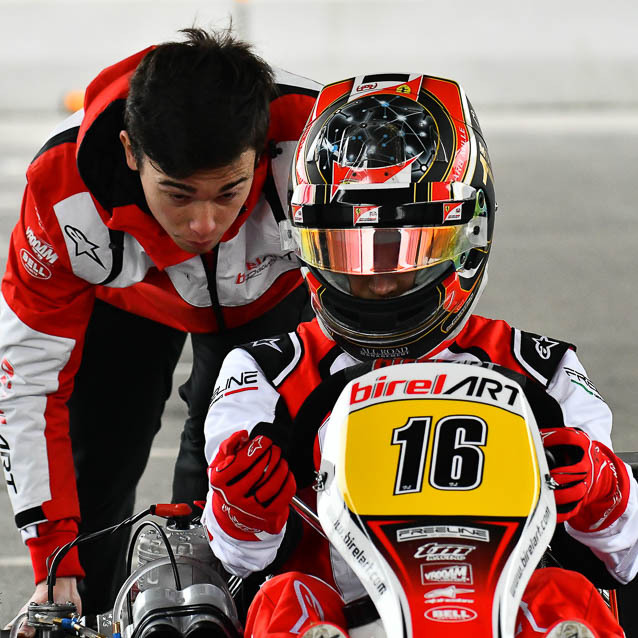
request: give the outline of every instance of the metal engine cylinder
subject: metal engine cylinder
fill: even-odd
[[[194,559],[207,567],[218,568],[218,563],[211,550],[205,530],[200,524],[190,523],[187,528],[183,525],[178,526],[175,521],[169,521],[164,529],[173,552],[177,556],[182,556]],[[136,563],[137,568],[144,566],[149,562],[168,555],[164,542],[156,530],[149,527],[140,534],[135,551]],[[140,593],[152,587],[174,586],[174,576],[170,566],[162,566],[139,578],[137,585]],[[196,564],[180,563],[178,567],[183,586],[209,581],[208,570],[199,569]]]

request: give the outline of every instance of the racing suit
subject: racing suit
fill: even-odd
[[[300,450],[287,450],[288,435],[306,399],[319,384],[335,373],[358,362],[324,334],[318,322],[314,321],[300,325],[296,331],[280,337],[255,341],[231,352],[222,366],[205,426],[207,460],[213,461],[221,443],[234,432],[244,429],[253,434],[263,433],[283,448],[291,467]],[[592,438],[611,448],[611,411],[586,375],[572,345],[516,329],[504,322],[472,315],[454,340],[443,344],[429,355],[429,359],[470,363],[491,362],[536,379],[559,404],[564,426],[581,428]],[[210,492],[204,516],[212,550],[229,571],[244,577],[269,567],[277,558],[277,572],[296,571],[315,575],[336,589],[346,602],[363,595],[363,589],[353,573],[313,530],[304,528],[301,540],[282,565],[278,552],[285,543],[291,518],[279,534],[260,533],[258,541],[234,539],[224,532],[213,515]],[[638,496],[636,483],[627,467],[622,467],[625,497],[617,520],[603,530],[584,533],[565,525],[566,532],[589,548],[602,562],[617,582],[628,583],[638,572]],[[312,498],[312,490],[301,490],[302,498]],[[397,362],[378,360],[376,367]],[[315,449],[315,467],[319,450]]]
[[[30,550],[36,583],[46,578],[45,560],[55,548],[75,538],[79,531],[89,531],[120,521],[132,512],[136,484],[143,470],[171,387],[172,375],[187,332],[217,334],[225,352],[239,342],[298,325],[306,299],[296,258],[280,248],[278,222],[282,218],[291,156],[314,100],[318,84],[282,71],[274,71],[278,92],[271,101],[267,148],[259,155],[252,188],[239,216],[210,255],[196,256],[180,249],[150,214],[137,172],[128,169],[119,137],[129,80],[148,48],[102,71],[86,90],[85,106],[54,130],[29,167],[20,216],[12,235],[0,306],[0,449],[15,520]],[[100,564],[96,587],[106,592],[118,557],[123,556],[126,539],[121,534],[110,547],[81,545],[80,557],[74,548],[59,566],[58,576],[85,576],[87,586]],[[82,594],[86,613],[94,613],[108,607],[110,594],[94,604]]]

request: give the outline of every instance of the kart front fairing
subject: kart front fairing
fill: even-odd
[[[318,515],[329,540],[359,579],[378,610],[387,638],[429,637],[462,635],[513,637],[518,606],[528,581],[553,535],[556,518],[555,501],[548,485],[549,473],[534,415],[520,385],[494,369],[435,362],[399,365],[370,372],[349,383],[340,396],[325,429],[320,470],[324,486],[318,497]]]

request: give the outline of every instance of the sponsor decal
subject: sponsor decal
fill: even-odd
[[[244,371],[237,377],[231,375],[221,384],[216,386],[213,392],[211,401],[208,407],[210,407],[220,399],[227,396],[241,392],[247,391],[258,390],[257,379],[258,372],[254,370],[252,371]]]
[[[262,258],[258,257],[253,261],[245,263],[246,271],[238,273],[235,282],[238,285],[244,284],[245,282],[262,274],[267,270],[269,266],[275,262],[277,258],[275,255],[267,255]]]
[[[41,260],[53,264],[58,259],[58,255],[54,251],[52,247],[47,243],[37,238],[31,228],[27,226],[26,235],[29,244],[33,250]]]
[[[2,362],[0,364],[0,369],[10,377],[13,377],[15,373],[14,367],[13,366],[7,358],[3,358]]]
[[[340,520],[336,519],[333,524],[333,528],[337,533],[354,559],[362,566],[365,571],[367,576],[372,584],[379,594],[383,594],[387,589],[387,587],[382,576],[378,573],[374,564],[366,555],[364,550],[358,547],[355,540],[351,535],[344,527]]]
[[[447,395],[457,392],[464,391],[466,396],[480,398],[487,394],[494,401],[506,400],[509,406],[513,406],[520,390],[516,387],[508,384],[503,384],[497,380],[485,377],[469,376],[444,392]]]
[[[464,588],[451,585],[452,586],[434,589],[424,594],[424,602],[427,604],[433,604],[449,602],[451,600],[462,603],[473,603],[475,602],[473,598],[467,598],[462,595],[469,593],[474,593],[475,590],[471,588]]]
[[[425,526],[402,529],[397,531],[397,542],[401,542],[411,540],[424,538],[441,537],[450,537],[459,538],[489,542],[490,539],[489,530],[471,527],[454,525],[433,525],[429,526]]]
[[[362,223],[377,223],[378,221],[379,206],[374,207],[370,206],[354,206],[353,209],[353,224]]]
[[[519,388],[508,384],[504,384],[497,380],[473,375],[466,377],[450,388],[446,381],[447,375],[439,375],[433,380],[428,379],[406,380],[393,380],[387,383],[385,375],[378,377],[372,385],[361,385],[357,382],[352,386],[351,395],[351,403],[358,403],[371,399],[402,394],[414,395],[419,394],[443,394],[448,395],[459,393],[464,396],[479,398],[487,397],[496,402],[506,402],[510,407],[514,405],[519,393]],[[419,361],[415,359],[376,359],[374,369],[382,369],[391,365]],[[458,363],[469,365],[480,365],[480,362],[468,361],[458,361]]]
[[[360,352],[363,357],[377,359],[400,359],[409,354],[408,346],[403,346],[396,348],[377,348],[373,349],[365,348],[361,348]]]
[[[51,278],[51,271],[43,264],[39,262],[31,252],[23,248],[20,251],[21,263],[27,273],[36,279],[47,280]]]
[[[438,583],[455,583],[469,585],[473,585],[473,575],[471,565],[467,563],[448,565],[450,564],[443,563],[436,565],[425,563],[420,565],[421,573],[421,580],[423,585]]]
[[[453,202],[451,203],[445,203],[443,206],[443,222],[460,220],[462,216],[462,203]]]
[[[339,184],[397,182],[399,173],[406,170],[404,182],[409,183],[410,179],[410,171],[409,167],[419,158],[422,153],[399,164],[375,168],[359,168],[351,166],[342,166],[334,160],[332,165],[333,180],[331,191],[331,201],[339,189]]]
[[[469,154],[468,134],[465,126],[457,123],[456,130],[457,128],[458,139],[457,146],[458,150],[456,154],[454,166],[450,177],[451,181],[459,181],[466,167]]]
[[[461,544],[430,542],[419,547],[414,555],[414,558],[424,558],[428,561],[464,561],[467,557],[475,548],[475,546]]]
[[[468,588],[460,588],[453,585],[447,587],[434,589],[424,594],[424,598],[429,599],[438,597],[453,598],[457,598],[457,595],[461,594],[470,593],[474,593],[474,589]]]
[[[475,611],[465,607],[455,606],[440,606],[427,610],[424,615],[427,619],[439,622],[465,622],[473,620],[478,617]]]
[[[8,488],[12,488],[16,495],[18,492],[14,477],[11,471],[11,452],[10,447],[6,439],[0,434],[0,458],[2,461],[2,465],[4,472],[6,482]],[[6,424],[6,420],[4,411],[0,410],[0,423]]]
[[[479,159],[483,169],[483,184],[486,184],[488,177],[494,180],[492,170],[488,160],[488,156],[487,149],[479,142]],[[472,112],[474,119],[477,116]]]
[[[247,457],[251,457],[259,450],[265,448],[262,444],[264,438],[260,435],[252,440],[250,444],[247,453]]]
[[[383,80],[376,81],[371,78],[365,83],[363,77],[358,77],[359,84],[354,84],[349,97],[349,102],[359,98],[364,95],[377,95],[382,99],[385,95],[391,100],[393,95],[401,95],[413,100],[417,98],[420,87],[423,79],[421,75],[401,82],[398,78],[394,80]],[[387,104],[380,103],[385,107]]]
[[[103,268],[106,269],[96,252],[99,247],[99,245],[90,241],[81,230],[67,224],[64,228],[65,234],[72,240],[75,246],[75,256],[87,255],[91,259]]]
[[[510,589],[510,595],[514,597],[518,585],[522,576],[523,571],[531,559],[538,553],[539,547],[539,541],[548,525],[550,518],[550,510],[548,506],[546,509],[527,545],[523,550],[519,558],[519,564]],[[540,550],[544,551],[545,547],[541,545]]]
[[[251,344],[253,347],[266,346],[271,348],[281,353],[282,351],[278,344],[279,339],[275,338],[268,338],[264,339],[260,339],[252,342]]]
[[[405,363],[412,363],[429,361],[426,354],[422,357],[418,358],[398,358],[390,359],[378,358],[374,360],[372,367],[375,370],[394,365],[399,365]]]
[[[544,336],[539,337],[534,337],[533,340],[535,343],[535,349],[538,354],[542,359],[547,360],[551,357],[551,350],[554,346],[559,345],[559,342],[553,341]]]
[[[293,217],[293,221],[299,223],[303,223],[303,207],[298,205],[292,205]]]
[[[293,586],[301,613],[296,621],[289,630],[291,634],[295,635],[300,633],[302,627],[310,617],[309,609],[313,610],[315,616],[324,621],[324,613],[319,601],[303,581],[297,580],[293,580]],[[330,633],[323,633],[325,632],[314,624],[310,632],[304,631],[303,635],[309,638],[320,638],[328,635],[332,638],[338,638],[344,635],[337,629],[330,626]],[[313,631],[318,629],[317,634]]]
[[[405,380],[401,379],[388,381],[385,375],[376,378],[373,384],[362,384],[355,382],[352,386],[351,391],[350,404],[360,403],[372,399],[391,396],[395,394],[415,395],[438,394],[442,394],[447,374],[438,375],[433,379],[417,379]]]
[[[0,364],[0,398],[5,398],[11,394],[12,387],[12,379],[15,373],[13,366],[8,359],[4,358]],[[3,416],[0,423],[7,424]]]
[[[261,532],[262,530],[255,528],[250,527],[245,525],[239,521],[233,513],[231,507],[226,503],[221,504],[221,510],[226,513],[228,517],[236,528],[244,532],[257,534]]]
[[[603,402],[604,400],[592,382],[584,375],[576,370],[568,368],[564,368],[565,373],[570,377],[570,381],[584,389],[587,392]]]
[[[38,209],[37,206],[34,206],[34,211],[36,215],[38,222],[39,225],[42,230],[44,230],[44,225],[43,223]]]
[[[505,401],[510,406],[514,405],[519,393],[519,388],[487,377],[469,376],[451,387],[446,387],[447,374],[438,375],[433,379],[414,379],[410,380],[398,379],[387,381],[387,377],[383,375],[376,378],[372,384],[362,384],[356,381],[351,388],[351,404],[361,403],[370,400],[400,395],[435,395],[442,394],[447,395],[460,393],[468,397],[482,398],[486,395],[495,402]]]

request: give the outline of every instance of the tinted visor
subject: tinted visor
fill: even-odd
[[[447,261],[453,261],[473,248],[487,246],[487,218],[476,217],[465,224],[449,226],[394,228],[375,228],[371,227],[322,229],[292,226],[290,229],[297,254],[307,265],[337,273],[360,275],[383,273],[397,273],[420,269]]]

